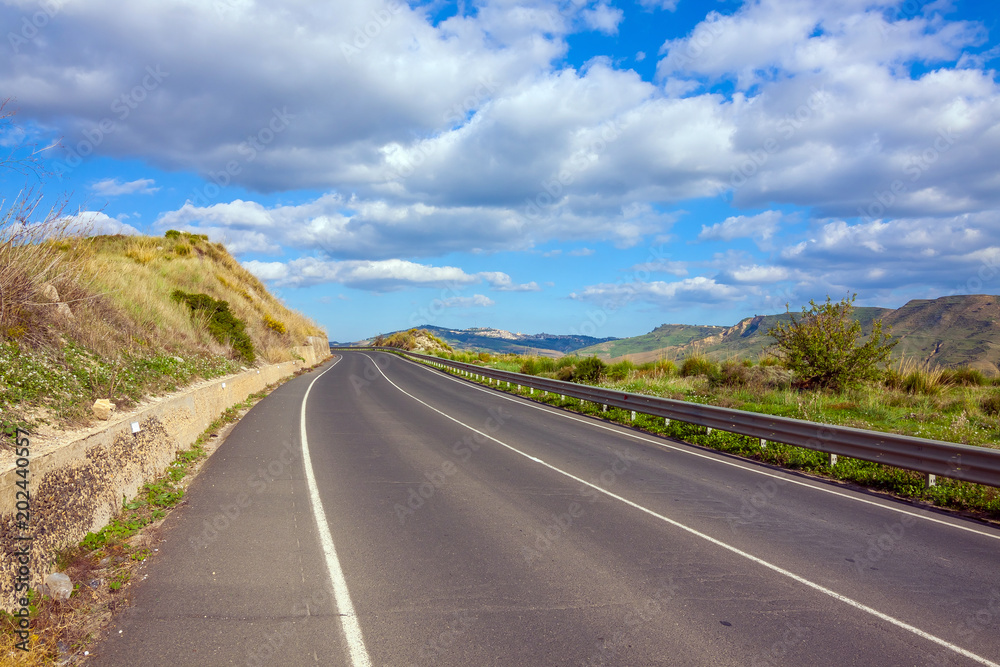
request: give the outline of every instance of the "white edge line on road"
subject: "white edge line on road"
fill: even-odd
[[[331,580],[342,627],[349,649],[351,661],[354,667],[371,667],[371,661],[365,646],[362,632],[351,599],[345,576],[341,567],[319,493],[311,462],[306,431],[306,406],[311,389],[317,380],[335,367],[342,357],[340,357],[326,370],[315,377],[310,383],[302,399],[300,415],[300,430],[303,460],[311,505],[326,563]]]
[[[447,373],[443,373],[444,377],[452,381],[515,403],[597,428],[607,430],[637,440],[653,444],[659,447],[712,461],[716,463],[731,466],[757,474],[873,506],[993,539],[1000,540],[1000,533],[991,533],[894,506],[848,494],[822,485],[822,483],[811,483],[761,469],[755,466],[727,460],[692,449],[693,445],[685,447],[670,444],[666,441],[650,438],[631,431],[626,427],[620,426],[616,427],[601,423],[592,418],[579,417],[554,407],[538,403],[519,396],[510,396],[501,390],[483,387],[473,382],[454,377]],[[422,366],[419,362],[407,359],[412,363]]]
[[[404,390],[392,381],[367,354],[361,353],[369,359],[386,380],[402,393],[444,417],[500,445],[521,456],[538,463],[562,475],[693,535],[835,599],[981,664],[993,667],[1000,667],[998,664],[909,624],[852,599],[794,573],[665,516],[587,481],[533,456],[527,454],[443,412]]]

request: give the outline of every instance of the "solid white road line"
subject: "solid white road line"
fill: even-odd
[[[387,376],[368,354],[361,353],[369,359],[386,380],[402,393],[444,417],[494,442],[523,457],[540,464],[562,475],[684,531],[826,595],[927,640],[981,664],[993,667],[1000,667],[998,664],[909,624],[852,599],[794,573],[674,520],[578,477],[538,458],[527,454],[506,443],[454,418],[402,389]]]
[[[1000,540],[1000,533],[988,532],[905,509],[845,493],[820,484],[799,480],[754,466],[728,460],[700,452],[693,448],[673,445],[666,441],[641,435],[625,427],[618,427],[602,424],[592,418],[577,417],[562,410],[520,397],[509,396],[501,390],[483,387],[474,383],[443,373],[444,377],[461,385],[472,388],[515,403],[597,428],[607,430],[630,438],[689,455],[712,461],[716,463],[739,468],[746,471],[844,498],[853,501],[878,507],[893,512],[909,516],[994,539]],[[423,365],[408,359],[419,366]]]
[[[339,562],[335,546],[319,493],[310,457],[306,428],[306,413],[307,401],[312,388],[316,381],[335,367],[343,357],[340,357],[325,371],[314,378],[307,389],[301,403],[300,420],[300,428],[304,466],[311,504],[321,544],[334,591],[335,599],[343,630],[349,649],[351,661],[354,667],[371,667],[371,661],[365,646],[362,632],[351,599],[345,576]]]

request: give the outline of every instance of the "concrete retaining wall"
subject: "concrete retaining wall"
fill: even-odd
[[[50,563],[58,550],[79,542],[87,533],[99,530],[120,511],[124,497],[133,498],[144,484],[159,476],[180,450],[189,448],[210,423],[230,407],[243,401],[250,395],[306,366],[310,366],[329,356],[329,348],[320,343],[296,348],[296,353],[305,360],[272,365],[203,383],[155,401],[136,411],[121,415],[113,414],[110,421],[71,441],[32,442],[30,460],[30,521],[28,534],[33,538],[30,566],[32,587],[36,587],[51,570]],[[6,456],[0,466],[0,607],[8,611],[13,608],[14,575],[16,570],[13,556],[20,543],[14,538],[24,533],[16,525],[16,461]],[[140,424],[140,432],[132,433],[132,421]]]

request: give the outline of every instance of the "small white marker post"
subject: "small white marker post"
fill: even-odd
[[[137,434],[141,431],[139,422],[132,422],[131,425],[131,430],[133,434]]]
[[[637,415],[636,411],[632,411],[631,414],[631,421],[635,421]]]

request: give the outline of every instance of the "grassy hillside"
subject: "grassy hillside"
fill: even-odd
[[[171,390],[196,380],[229,373],[254,362],[278,362],[293,359],[292,347],[305,344],[309,336],[326,336],[311,320],[285,307],[220,244],[209,242],[206,237],[174,232],[163,238],[124,236],[79,237],[60,234],[58,228],[28,239],[14,226],[0,227],[0,426],[8,430],[15,425],[31,428],[44,421],[61,426],[86,423],[93,400],[109,397],[119,408],[127,408],[148,395]],[[195,296],[216,310],[195,310],[172,296],[178,291]],[[232,316],[220,342],[212,332],[220,310]],[[248,343],[234,350],[235,328],[240,323]]]
[[[895,353],[917,361],[947,367],[967,364],[992,375],[1000,372],[1000,297],[993,295],[948,296],[933,300],[914,300],[885,316],[884,323],[892,326],[894,336],[900,339]]]
[[[874,320],[880,318],[900,342],[893,350],[894,359],[933,366],[952,367],[968,365],[990,374],[1000,374],[1000,297],[987,295],[970,295],[911,301],[898,310],[868,307],[854,308],[853,315],[867,335]],[[774,342],[766,332],[780,321],[788,321],[789,314],[747,317],[730,328],[679,325],[663,325],[649,334],[584,348],[575,352],[580,355],[593,355],[612,361],[626,358],[637,363],[663,359],[681,359],[696,354],[719,360],[730,358],[757,358]]]

